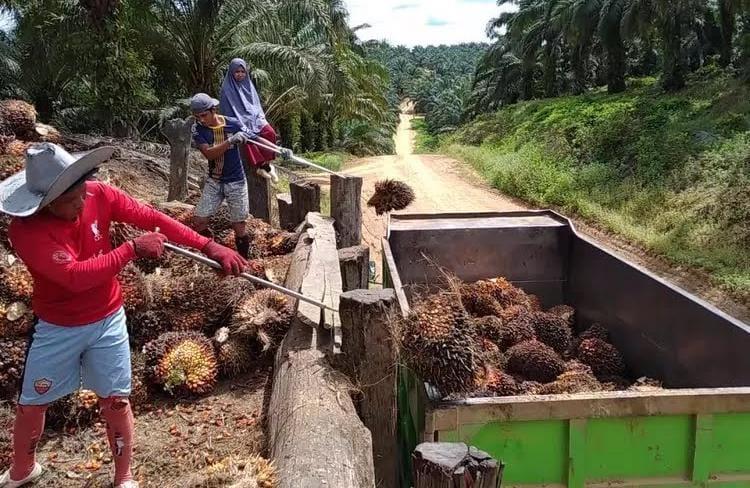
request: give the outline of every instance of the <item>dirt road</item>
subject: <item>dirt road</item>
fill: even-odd
[[[409,213],[424,213],[517,210],[523,208],[519,203],[503,195],[482,182],[478,175],[462,164],[448,157],[437,155],[413,155],[415,133],[411,128],[412,115],[402,113],[396,137],[396,155],[372,157],[360,159],[349,165],[345,173],[363,177],[363,195],[367,198],[374,193],[374,185],[377,180],[388,178],[397,179],[405,182],[413,188],[416,196],[415,203],[403,212]],[[366,207],[363,211],[364,228],[363,233],[364,239],[371,249],[371,259],[377,261],[377,282],[381,278],[380,240],[385,234],[385,217],[376,215],[372,208]]]
[[[396,155],[363,158],[350,163],[344,172],[363,177],[363,197],[368,198],[373,194],[375,181],[385,178],[392,178],[407,182],[414,190],[417,197],[414,203],[404,213],[424,213],[515,210],[527,208],[524,203],[504,195],[490,187],[467,165],[442,155],[418,155],[413,153],[415,133],[411,128],[412,115],[402,113],[396,137]],[[731,297],[722,289],[712,284],[708,275],[699,270],[679,269],[660,257],[650,255],[645,251],[617,236],[605,233],[585,223],[575,221],[577,230],[594,238],[613,252],[639,265],[672,282],[746,322],[750,323],[750,304],[746,297]],[[377,216],[372,208],[364,207],[363,212],[364,227],[362,236],[371,249],[371,259],[376,262],[378,284],[382,278],[380,240],[385,234],[385,217]]]

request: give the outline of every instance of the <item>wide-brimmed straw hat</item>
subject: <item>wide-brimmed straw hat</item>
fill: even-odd
[[[50,143],[38,143],[30,146],[26,152],[26,166],[24,170],[0,182],[0,211],[15,216],[24,217],[32,215],[68,190],[75,183],[112,156],[114,147],[102,147],[83,153],[69,153],[58,145]]]

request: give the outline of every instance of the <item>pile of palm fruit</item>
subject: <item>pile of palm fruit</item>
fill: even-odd
[[[293,303],[286,296],[272,290],[257,290],[244,278],[223,277],[206,267],[180,255],[168,252],[159,260],[139,259],[129,264],[119,275],[130,335],[133,370],[131,402],[136,409],[147,404],[151,395],[162,391],[181,396],[201,395],[210,392],[221,378],[231,378],[268,359],[289,328],[293,312]],[[0,401],[15,402],[23,372],[28,341],[35,320],[31,307],[33,281],[26,267],[13,253],[7,237],[9,217],[0,217]],[[0,101],[0,180],[24,168],[24,152],[31,142],[42,141],[61,142],[59,133],[52,128],[37,123],[34,107],[22,101]],[[262,221],[251,217],[247,222],[254,248],[248,271],[258,276],[266,275],[262,259],[291,253],[296,245],[298,235],[276,229]],[[49,407],[50,425],[85,425],[98,415],[95,393],[81,390]],[[235,246],[227,210],[224,206],[209,225],[216,240]],[[126,224],[114,223],[109,230],[113,247],[133,238],[143,232]],[[166,211],[174,218],[188,225],[192,218],[192,209],[187,205],[183,209]]]
[[[502,277],[473,283],[454,283],[450,290],[427,295],[417,300],[409,315],[402,321],[400,329],[401,354],[406,364],[424,380],[437,389],[443,397],[485,397],[533,394],[559,394],[651,388],[661,388],[659,382],[646,378],[631,382],[623,356],[611,342],[607,329],[597,323],[585,328],[577,328],[575,309],[562,304],[543,311],[538,297],[526,293]]]

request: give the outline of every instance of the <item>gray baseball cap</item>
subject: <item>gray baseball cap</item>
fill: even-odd
[[[220,101],[204,93],[198,93],[192,97],[190,104],[191,110],[194,113],[201,113],[216,107],[219,106]]]

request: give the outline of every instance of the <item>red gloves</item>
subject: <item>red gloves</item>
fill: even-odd
[[[168,240],[165,235],[156,232],[152,232],[141,235],[133,240],[134,249],[137,256],[143,258],[149,258],[153,259],[161,257],[164,251],[164,243]]]
[[[221,264],[225,274],[239,275],[244,269],[247,263],[238,253],[226,247],[219,244],[214,241],[210,241],[204,247],[202,251],[206,256],[220,263]]]

